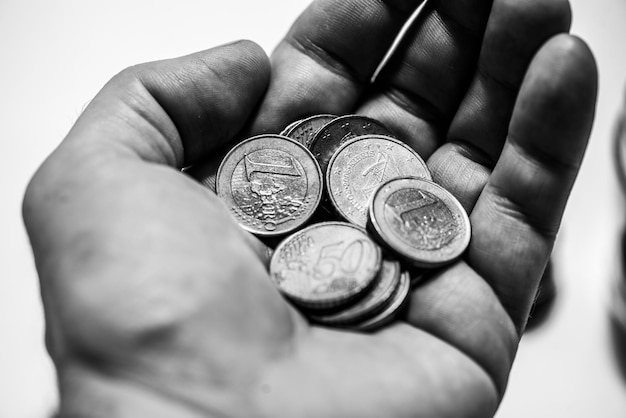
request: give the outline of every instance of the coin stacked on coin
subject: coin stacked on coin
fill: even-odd
[[[448,264],[460,257],[469,243],[470,223],[467,214],[453,195],[434,182],[423,159],[411,148],[396,138],[382,123],[367,117],[354,115],[340,116],[322,114],[290,123],[280,134],[265,134],[250,138],[236,145],[224,158],[217,172],[216,192],[243,228],[268,242],[281,238],[270,261],[270,277],[280,292],[312,321],[323,325],[364,331],[376,329],[394,319],[407,303],[411,286],[423,273]],[[318,222],[323,212],[325,221]]]

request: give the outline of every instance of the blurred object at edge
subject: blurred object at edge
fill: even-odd
[[[554,278],[553,265],[552,260],[549,260],[539,285],[534,303],[527,323],[526,330],[531,331],[545,322],[552,310],[557,292],[557,287]]]
[[[620,227],[622,230],[618,244],[620,247],[617,253],[620,258],[617,264],[616,276],[612,281],[612,285],[610,291],[610,317],[613,345],[617,361],[623,376],[626,380],[626,229],[624,229],[624,223],[626,216],[623,216]],[[626,206],[626,114],[626,106],[623,105],[617,117],[615,129],[613,136],[613,157],[622,198],[622,211]]]

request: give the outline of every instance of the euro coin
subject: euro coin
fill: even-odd
[[[279,135],[286,136],[287,136],[286,133],[290,131],[294,126],[301,122],[302,119],[298,119],[300,120],[293,121],[280,132]]]
[[[420,156],[406,144],[393,138],[379,135],[365,135],[353,139],[341,146],[335,153],[330,161],[326,174],[326,183],[329,200],[339,216],[348,221],[365,228],[367,221],[367,212],[372,195],[379,185],[388,180],[399,177],[413,176],[431,179],[430,173],[426,165]]]
[[[311,315],[309,318],[321,324],[339,326],[349,326],[355,323],[372,317],[381,311],[388,303],[400,283],[401,267],[399,262],[390,260],[383,260],[382,266],[375,280],[375,282],[367,294],[350,306],[339,312],[328,315]]]
[[[310,149],[310,145],[318,131],[328,123],[337,118],[335,115],[323,114],[318,115],[314,115],[291,124],[284,130],[284,135],[293,139],[305,146]]]
[[[313,154],[319,163],[323,174],[332,156],[339,147],[350,139],[367,134],[377,134],[390,136],[394,136],[392,132],[380,122],[364,116],[352,115],[346,115],[334,119],[318,131],[311,143],[310,148]]]
[[[390,301],[383,311],[371,318],[357,324],[351,327],[352,329],[360,331],[373,331],[393,321],[406,305],[408,303],[411,287],[409,275],[406,271],[400,275],[400,282]]]
[[[323,185],[320,168],[311,153],[302,145],[288,138],[279,135],[267,134],[247,139],[234,147],[225,157],[218,170],[216,184],[216,192],[242,227],[246,230],[261,237],[274,237],[284,235],[301,227],[311,218],[318,206],[322,195]]]
[[[363,295],[373,283],[381,266],[382,256],[381,250],[362,228],[344,222],[325,222],[312,225],[289,236],[278,245],[270,262],[270,277],[281,293],[298,305],[304,308],[323,309],[345,305]]]
[[[453,195],[442,187],[430,181],[417,178],[397,178],[384,183],[374,194],[369,210],[369,228],[380,243],[390,249],[397,255],[414,266],[422,268],[434,268],[450,263],[460,257],[469,244],[471,233],[470,221],[463,207]]]

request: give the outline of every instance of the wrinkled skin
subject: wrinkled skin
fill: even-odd
[[[35,175],[24,199],[24,216],[41,281],[47,324],[49,350],[58,370],[62,417],[283,417],[287,418],[484,417],[493,416],[504,392],[512,361],[586,146],[595,107],[597,77],[594,59],[583,41],[567,34],[571,19],[568,2],[558,0],[434,0],[382,75],[371,85],[369,79],[404,21],[420,3],[415,0],[317,0],[305,11],[269,58],[252,42],[238,42],[180,58],[134,66],[114,77],[91,102],[66,138]],[[452,191],[468,210],[474,231],[465,257],[414,289],[406,319],[370,335],[311,326],[283,300],[267,278],[267,249],[240,229],[214,194],[206,187],[227,144],[260,132],[276,132],[294,120],[314,113],[362,114],[381,120],[424,157],[436,181]],[[179,169],[191,165],[194,178]]]

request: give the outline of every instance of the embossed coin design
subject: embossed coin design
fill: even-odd
[[[385,183],[375,192],[370,206],[368,227],[381,242],[407,261],[417,267],[426,268],[438,267],[449,263],[460,257],[469,244],[471,233],[470,221],[463,207],[453,195],[442,187],[430,181],[416,178],[397,178]]]
[[[320,169],[312,155],[305,147],[293,140],[279,135],[266,134],[247,139],[234,147],[225,157],[218,170],[216,185],[217,193],[243,228],[259,236],[275,237],[296,230],[308,221],[318,206],[321,199],[322,181]]]
[[[290,124],[284,131],[284,135],[293,139],[310,149],[310,145],[318,131],[328,123],[337,118],[337,115],[323,114],[319,115],[315,115],[299,121],[294,124]]]
[[[328,195],[333,206],[341,217],[357,225],[365,227],[367,222],[367,212],[372,195],[380,184],[394,178],[412,176],[430,179],[430,172],[421,157],[407,145],[400,141],[389,137],[378,135],[365,135],[351,140],[340,147],[330,161],[326,174],[326,182]]]
[[[363,229],[343,222],[324,222],[310,226],[291,235],[280,243],[276,249],[270,262],[270,277],[280,291],[299,306],[317,309],[336,307],[347,304],[367,291],[375,278],[381,266],[382,252]]]
[[[399,261],[383,260],[382,266],[375,280],[375,282],[367,294],[357,301],[352,305],[337,313],[325,315],[311,315],[310,318],[314,321],[328,325],[347,326],[372,317],[381,311],[388,303],[400,283],[401,267]]]
[[[319,163],[323,174],[324,174],[332,156],[339,147],[350,139],[367,134],[376,134],[394,137],[393,133],[380,122],[367,117],[355,115],[348,115],[339,117],[326,124],[314,137],[309,148]]]
[[[351,327],[353,329],[360,331],[373,331],[391,322],[408,302],[411,287],[409,273],[403,272],[400,278],[400,282],[390,301],[383,311],[371,318],[370,318]]]

